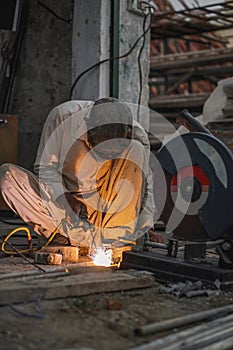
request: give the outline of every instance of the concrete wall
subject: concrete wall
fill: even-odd
[[[19,155],[18,160],[19,164],[27,168],[31,168],[33,163],[40,135],[43,125],[48,113],[54,106],[67,100],[71,83],[72,29],[73,0],[63,0],[59,1],[59,7],[57,0],[46,0],[46,5],[55,11],[62,17],[67,19],[71,19],[70,24],[58,19],[37,3],[37,1],[30,1],[30,6],[27,27],[22,46],[10,107],[9,113],[19,115]]]
[[[58,19],[35,1],[29,1],[30,7],[26,33],[23,41],[9,112],[19,116],[19,157],[18,162],[21,166],[31,169],[33,164],[39,139],[44,122],[50,110],[57,105],[68,100],[71,84],[80,72],[102,59],[108,58],[110,54],[110,18],[111,0],[47,0],[43,3],[65,19],[70,19],[69,24]],[[109,64],[105,64],[90,72],[82,78],[74,91],[73,99],[95,99],[109,95]],[[119,62],[119,97],[129,102],[138,103],[139,81],[137,58],[140,43],[134,53]],[[120,53],[126,53],[142,32],[143,17],[130,13],[127,9],[127,0],[119,0],[120,10]],[[147,106],[148,98],[148,90],[147,79],[149,72],[149,35],[147,41],[142,58],[143,85],[142,104]],[[142,122],[145,127],[148,123],[148,116],[143,116]]]

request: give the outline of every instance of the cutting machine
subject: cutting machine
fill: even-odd
[[[233,155],[225,145],[200,124],[196,120],[188,111],[184,110],[179,117],[190,126],[191,132],[175,137],[165,144],[158,152],[156,158],[154,189],[156,206],[162,220],[166,226],[166,231],[172,233],[167,245],[145,242],[143,251],[124,253],[122,266],[145,268],[157,273],[161,280],[181,278],[202,279],[213,282],[217,278],[222,280],[222,285],[226,286],[233,285]],[[215,248],[218,258],[208,260],[207,251],[210,246]],[[230,275],[223,275],[223,269],[230,270]],[[144,251],[147,246],[154,247],[148,251]]]

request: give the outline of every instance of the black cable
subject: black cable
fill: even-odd
[[[40,300],[42,299],[37,297],[35,301],[35,305],[34,307],[35,313],[28,313],[17,308],[12,304],[8,304],[7,306],[14,312],[19,315],[24,317],[35,318],[40,319],[45,317],[44,313],[41,309],[39,302],[42,301]],[[27,303],[23,303],[24,307]]]
[[[37,2],[38,4],[49,12],[58,19],[66,23],[70,23],[71,21],[70,19],[66,19],[58,15],[56,12],[49,8],[49,7],[39,0],[37,0]]]
[[[137,60],[138,61],[139,79],[139,89],[138,104],[137,117],[137,121],[139,121],[140,108],[142,92],[142,75],[141,62],[141,58],[143,50],[145,46],[146,38],[145,34],[143,37],[143,41],[140,49],[139,52]],[[146,33],[146,22],[149,15],[150,14],[148,14],[144,16],[143,25],[143,33]],[[149,28],[151,25],[152,17],[150,15],[150,23]]]
[[[124,58],[130,55],[136,47],[137,45],[143,37],[145,37],[151,26],[151,20],[150,23],[146,30],[142,32],[144,33],[138,38],[130,49],[129,51],[122,55],[114,57],[111,57],[100,61],[91,66],[78,75],[71,87],[69,95],[69,99],[70,101],[72,99],[72,95],[75,87],[83,75],[84,75],[88,72],[104,63]]]

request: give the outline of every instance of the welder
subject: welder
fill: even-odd
[[[11,164],[3,164],[0,168],[1,193],[7,205],[29,225],[38,235],[42,239],[48,239],[62,220],[66,218],[67,225],[61,226],[59,233],[54,238],[54,243],[63,245],[70,244],[80,246],[90,246],[93,242],[93,236],[96,245],[118,241],[123,242],[135,242],[137,238],[143,235],[153,227],[154,205],[151,175],[149,164],[149,142],[147,134],[140,124],[133,120],[132,110],[125,102],[108,97],[94,101],[69,101],[54,108],[49,114],[44,126],[34,165],[34,173],[15,165]],[[93,230],[84,229],[87,223],[92,226]]]

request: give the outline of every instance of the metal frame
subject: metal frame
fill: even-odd
[[[229,0],[224,3],[218,3],[204,6],[200,6],[193,8],[186,8],[180,11],[171,11],[164,13],[155,13],[153,17],[153,22],[151,30],[152,39],[166,37],[182,37],[184,38],[188,35],[193,35],[222,30],[233,28],[233,0]]]

